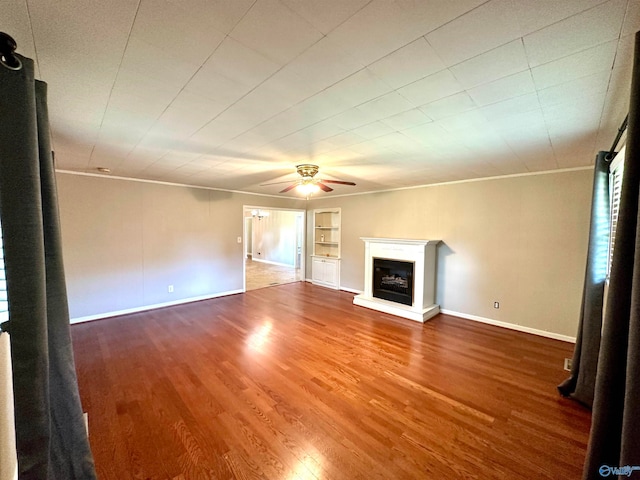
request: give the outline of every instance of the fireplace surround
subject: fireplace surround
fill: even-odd
[[[436,247],[440,240],[416,240],[361,237],[365,244],[365,277],[364,292],[354,297],[354,304],[417,321],[424,322],[439,313],[439,306],[435,304],[436,262]]]

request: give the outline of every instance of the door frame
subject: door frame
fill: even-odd
[[[299,222],[296,219],[296,231],[293,244],[295,249],[294,256],[298,255],[297,250],[301,246],[300,263],[301,282],[306,280],[306,233],[308,217],[307,219],[307,209],[284,208],[280,207],[272,207],[264,205],[243,205],[243,218],[242,222],[243,226],[243,237],[242,256],[243,260],[242,264],[243,268],[243,287],[242,291],[246,293],[246,263],[247,259],[246,250],[246,237],[247,233],[245,218],[251,217],[251,210],[257,209],[274,211],[273,210],[293,212],[301,215],[303,221]],[[300,239],[300,245],[297,244]]]

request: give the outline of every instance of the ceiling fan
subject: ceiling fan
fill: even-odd
[[[317,165],[309,164],[301,164],[296,166],[296,169],[301,178],[295,181],[290,185],[279,192],[280,193],[285,193],[295,188],[296,188],[302,193],[308,196],[320,190],[327,192],[333,191],[333,188],[332,188],[326,184],[334,184],[355,186],[356,184],[352,182],[326,179],[318,179],[314,178],[320,169]],[[272,185],[284,183],[288,183],[288,181],[283,182],[278,182],[263,184],[260,186]]]

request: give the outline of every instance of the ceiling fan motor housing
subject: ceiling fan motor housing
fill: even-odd
[[[298,174],[305,180],[311,180],[318,172],[319,168],[317,165],[309,164],[301,164],[296,166]]]

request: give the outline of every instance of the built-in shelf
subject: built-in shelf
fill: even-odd
[[[339,208],[333,209],[317,209],[313,211],[313,231],[312,279],[313,283],[333,288],[339,288],[340,268],[340,240],[341,212]]]

